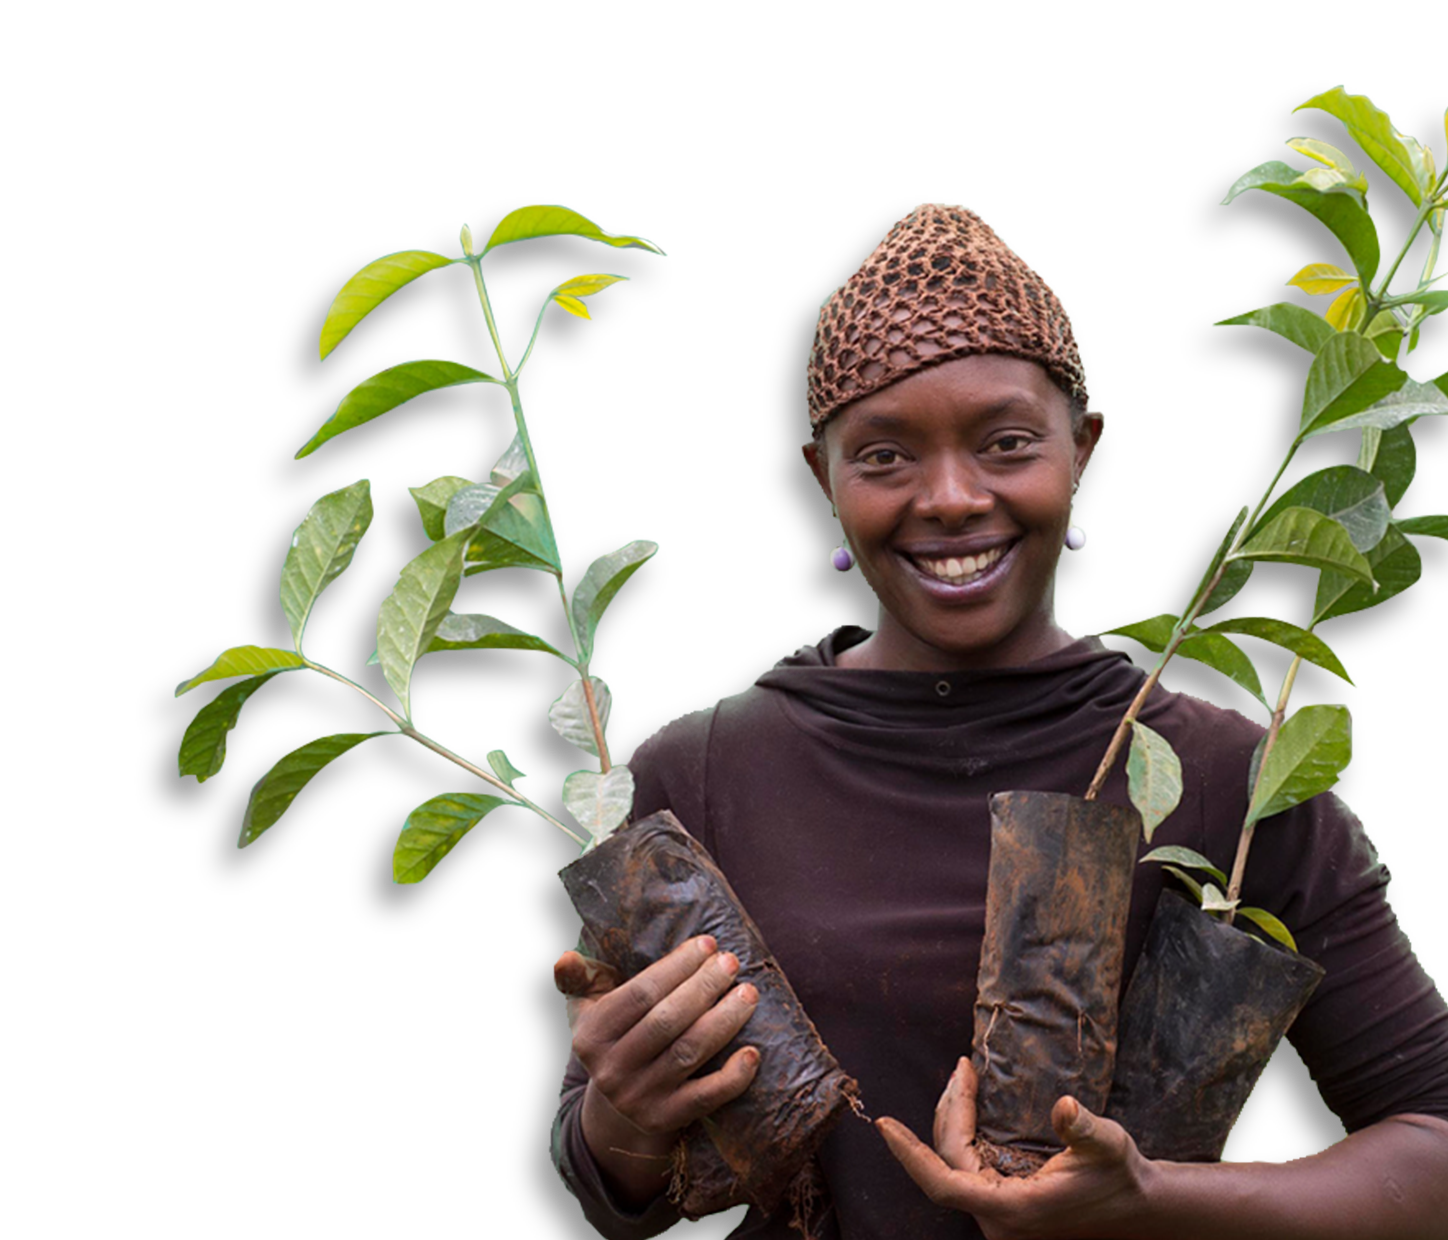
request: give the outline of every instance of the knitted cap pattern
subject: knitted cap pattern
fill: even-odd
[[[811,425],[816,428],[848,404],[928,366],[979,354],[1005,354],[1038,363],[1071,400],[1084,410],[1088,405],[1084,373],[1067,315],[1052,291],[979,217],[964,208],[931,204],[917,208],[896,224],[863,265],[822,306],[808,369],[808,396]]]

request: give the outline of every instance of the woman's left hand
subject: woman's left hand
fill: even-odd
[[[1059,1098],[1051,1114],[1054,1130],[1067,1147],[1029,1177],[1005,1177],[983,1165],[973,1143],[975,1135],[977,1079],[969,1060],[961,1059],[936,1108],[933,1151],[897,1120],[882,1117],[876,1124],[894,1156],[934,1203],[973,1215],[988,1240],[1071,1240],[1075,1238],[1125,1237],[1134,1234],[1146,1209],[1145,1186],[1152,1166],[1120,1124],[1090,1113],[1071,1098]]]

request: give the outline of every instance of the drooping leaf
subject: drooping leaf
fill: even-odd
[[[1199,617],[1222,607],[1239,593],[1253,572],[1253,561],[1246,559],[1236,559],[1227,564],[1218,583],[1198,612]]]
[[[467,549],[465,575],[471,576],[480,573],[508,567],[526,568],[558,575],[561,571],[556,563],[556,552],[549,558],[536,554],[513,541],[485,529],[480,530]],[[531,496],[519,496],[519,506],[533,500],[529,509],[533,516],[521,518],[527,526],[526,530],[515,528],[513,532],[544,552],[549,532],[541,526],[544,519],[541,503]]]
[[[575,277],[554,289],[549,295],[550,299],[575,316],[587,319],[591,317],[585,304],[580,298],[593,295],[612,284],[626,279],[626,277],[603,274],[594,274]]]
[[[320,356],[324,360],[363,318],[397,290],[424,274],[455,261],[435,253],[423,251],[406,251],[385,256],[369,264],[351,277],[336,296],[327,314],[320,337]]]
[[[1273,914],[1262,908],[1242,906],[1236,910],[1238,916],[1246,918],[1258,926],[1273,938],[1294,952],[1298,950],[1295,940],[1284,923]]]
[[[1119,635],[1127,637],[1140,643],[1155,653],[1162,653],[1173,637],[1179,618],[1167,612],[1150,619],[1106,631],[1106,635]]]
[[[445,517],[449,501],[459,490],[476,485],[466,479],[455,476],[442,476],[419,488],[408,488],[413,497],[428,538],[435,542],[446,536]]]
[[[566,778],[563,789],[563,801],[569,812],[591,836],[590,848],[602,842],[626,821],[632,806],[635,789],[633,777],[627,765],[614,765],[608,772],[576,771]]]
[[[641,248],[657,254],[664,254],[660,248],[643,238],[626,235],[616,235],[605,232],[594,223],[571,209],[554,205],[537,205],[520,208],[510,213],[498,224],[482,253],[507,243],[553,235],[574,235],[616,247]]]
[[[1354,547],[1347,532],[1338,521],[1306,508],[1289,506],[1253,534],[1233,557],[1295,564],[1343,573],[1367,584],[1371,588],[1373,580],[1369,564]]]
[[[554,702],[549,711],[550,724],[563,739],[598,757],[596,738],[581,679],[572,682],[561,696]],[[611,707],[611,694],[606,684],[598,677],[589,677],[601,730],[606,730]]]
[[[1377,583],[1377,590],[1334,572],[1324,572],[1320,578],[1314,605],[1314,625],[1326,620],[1382,604],[1411,587],[1421,576],[1421,558],[1418,552],[1396,527],[1390,526],[1380,543],[1368,552],[1366,558]]]
[[[1142,819],[1144,837],[1149,843],[1158,825],[1178,806],[1182,793],[1181,765],[1175,751],[1166,739],[1138,720],[1134,720],[1126,767],[1129,797]]]
[[[463,365],[447,361],[421,360],[395,366],[374,375],[353,389],[295,456],[299,459],[308,455],[330,439],[380,416],[426,392],[465,384],[499,382],[484,373]]]
[[[1351,720],[1346,706],[1314,705],[1303,708],[1286,720],[1264,762],[1249,808],[1246,826],[1280,813],[1331,788],[1351,760]]]
[[[505,487],[529,471],[527,451],[520,436],[515,434],[508,448],[491,469],[490,474],[490,481],[500,488]]]
[[[1395,508],[1411,484],[1416,471],[1416,449],[1409,424],[1405,422],[1390,428],[1363,427],[1358,465],[1383,482],[1386,500],[1390,508]]]
[[[572,660],[543,639],[518,629],[489,615],[448,613],[440,623],[432,640],[427,647],[426,653],[455,650],[476,649],[511,649],[537,651],[550,654],[572,664]]]
[[[298,668],[307,665],[302,656],[292,651],[247,645],[230,648],[222,653],[208,668],[176,686],[175,696],[179,696],[205,682],[243,676],[256,676],[275,671]]]
[[[1387,114],[1378,109],[1366,95],[1349,95],[1339,85],[1307,101],[1296,109],[1319,108],[1341,120],[1350,135],[1370,158],[1396,183],[1417,207],[1433,187],[1423,148],[1416,140],[1400,133],[1393,127]]]
[[[317,501],[294,533],[283,567],[280,586],[281,603],[297,647],[300,652],[303,633],[312,608],[323,590],[349,566],[360,540],[370,525],[373,513],[368,480],[363,479],[353,485],[328,494]]]
[[[1139,864],[1150,862],[1171,863],[1181,866],[1203,870],[1211,875],[1225,887],[1228,883],[1228,877],[1224,872],[1215,866],[1203,855],[1188,847],[1176,845],[1169,845],[1155,848],[1140,859]]]
[[[227,733],[236,725],[242,706],[252,694],[278,672],[270,672],[230,686],[200,710],[186,730],[178,754],[179,776],[192,775],[202,783],[221,769],[225,758]]]
[[[500,567],[540,567],[557,575],[560,571],[557,549],[544,503],[533,491],[535,484],[531,473],[525,471],[500,488],[491,484],[481,484],[459,490],[449,502],[443,526],[449,532],[468,526],[478,526],[466,557],[472,573]]]
[[[1183,883],[1200,904],[1204,896],[1202,884],[1180,867],[1170,864],[1165,864],[1162,868]]]
[[[513,765],[502,749],[489,751],[487,760],[494,773],[511,788],[516,780],[525,777],[524,773]]]
[[[1239,512],[1209,563],[1192,597],[1194,605],[1206,589],[1224,561],[1248,515],[1248,509],[1244,506]],[[1198,615],[1222,604],[1241,587],[1239,582],[1225,597],[1220,597],[1228,584],[1225,573],[1197,611]]]
[[[1423,416],[1440,416],[1448,413],[1448,397],[1434,384],[1421,384],[1408,378],[1395,390],[1358,412],[1336,420],[1325,430],[1336,431],[1368,426],[1388,429]]]
[[[1346,530],[1353,545],[1358,551],[1366,551],[1377,544],[1387,527],[1391,515],[1382,480],[1355,466],[1339,465],[1321,470],[1299,481],[1280,497],[1263,515],[1252,533],[1265,527],[1287,508],[1298,507],[1310,509],[1337,520]]]
[[[1448,516],[1435,515],[1409,518],[1396,522],[1396,528],[1402,533],[1423,536],[1431,536],[1448,540]]]
[[[1298,440],[1333,429],[1345,429],[1349,418],[1362,412],[1402,386],[1406,379],[1405,373],[1384,358],[1374,345],[1355,333],[1345,331],[1328,341],[1314,359],[1307,379]]]
[[[1280,620],[1260,617],[1248,617],[1220,622],[1210,627],[1210,632],[1233,633],[1252,636],[1279,646],[1328,671],[1352,683],[1342,664],[1325,642],[1310,631]]]
[[[1312,263],[1302,268],[1286,283],[1298,287],[1310,294],[1316,295],[1335,292],[1357,282],[1357,277],[1334,264],[1324,263]]]
[[[1184,639],[1177,651],[1179,656],[1200,662],[1227,676],[1242,687],[1265,707],[1270,708],[1263,695],[1259,677],[1249,657],[1234,643],[1219,633],[1202,631],[1193,634]]]
[[[388,733],[375,732],[366,734],[339,734],[315,740],[285,755],[253,786],[245,812],[237,847],[246,847],[273,825],[289,807],[302,788],[326,765],[361,742]]]
[[[1278,303],[1222,321],[1215,325],[1252,325],[1271,331],[1314,354],[1337,333],[1320,315],[1293,303]]]
[[[1347,178],[1322,168],[1303,174],[1279,161],[1269,161],[1246,173],[1232,186],[1224,202],[1229,203],[1248,190],[1259,189],[1292,202],[1310,212],[1328,228],[1343,246],[1363,283],[1369,283],[1376,272],[1380,256],[1376,229],[1366,208],[1362,193],[1347,183]],[[1327,174],[1316,177],[1313,172]]]
[[[1403,295],[1400,299],[1396,299],[1396,304],[1417,305],[1425,307],[1427,311],[1427,317],[1437,314],[1448,308],[1448,290],[1423,290]]]
[[[586,663],[591,657],[595,633],[600,618],[621,587],[658,549],[657,544],[639,539],[594,561],[575,590],[571,605],[571,612],[579,644],[579,660]]]
[[[463,551],[473,531],[467,527],[433,544],[404,567],[392,592],[380,608],[377,627],[377,652],[385,677],[402,704],[404,717],[410,719],[410,683],[414,664],[428,647],[451,605],[461,579]]]
[[[488,812],[500,806],[511,804],[507,799],[490,795],[463,793],[450,793],[431,798],[410,813],[395,845],[393,860],[393,880],[401,884],[414,883],[424,878]]]

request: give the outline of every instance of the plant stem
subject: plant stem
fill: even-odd
[[[587,665],[581,667],[581,682],[599,755],[602,773],[607,773],[612,767],[605,739],[603,726],[600,717]]]
[[[1407,239],[1386,275],[1380,283],[1377,292],[1369,296],[1364,322],[1369,322],[1380,308],[1392,279],[1406,256],[1421,228],[1433,211],[1440,207],[1435,198],[1430,197],[1425,199],[1419,209]]]
[[[1256,778],[1249,797],[1249,808],[1256,799],[1268,758],[1275,744],[1285,718],[1288,701],[1303,660],[1301,655],[1296,655],[1293,660],[1284,680],[1262,749]],[[1226,894],[1229,904],[1239,899],[1249,852],[1257,823],[1243,825]],[[1223,920],[1230,925],[1234,921],[1235,907],[1226,910]]]
[[[358,683],[326,666],[307,660],[307,667],[353,688],[384,712],[399,728],[400,732],[463,768],[502,792],[515,803],[529,809],[566,834],[582,847],[588,843],[564,824],[525,796],[499,779],[492,773],[477,766],[418,731],[405,719]]]
[[[496,351],[506,381],[512,381],[513,375],[506,360],[481,271],[481,258],[470,256],[467,261],[472,269],[489,333]]]
[[[1300,445],[1295,439],[1251,515],[1242,525],[1215,572],[1193,600],[1186,614],[1177,622],[1172,638],[1120,721],[1084,797],[1087,801],[1096,799],[1129,737],[1134,723],[1167,664],[1190,632],[1191,627],[1220,581],[1233,554],[1243,545]]]

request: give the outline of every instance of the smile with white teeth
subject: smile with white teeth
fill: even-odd
[[[1000,559],[1008,548],[998,545],[977,555],[932,559],[913,557],[913,562],[924,572],[937,579],[953,585],[963,585],[980,576]]]

